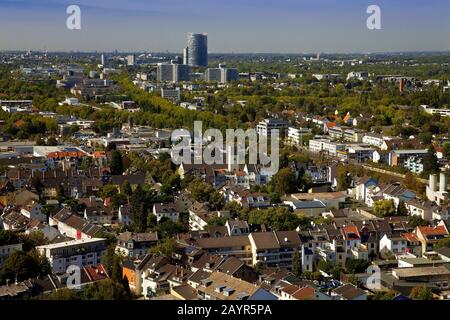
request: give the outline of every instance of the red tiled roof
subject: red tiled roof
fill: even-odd
[[[405,234],[400,235],[408,241],[412,242],[416,242],[419,241],[417,237],[414,233],[403,233]]]
[[[81,158],[86,156],[83,152],[79,151],[78,152],[74,151],[76,152],[52,152],[47,155],[47,158],[59,159],[68,157],[73,158]]]
[[[424,235],[447,235],[448,233],[445,227],[446,226],[438,226],[434,227],[424,226],[423,227],[419,226],[419,231]]]
[[[309,287],[305,287],[303,288],[302,288],[293,294],[293,297],[298,300],[300,300],[313,299],[315,296],[315,291],[313,288]]]
[[[360,235],[357,227],[355,226],[346,226],[342,229],[346,238],[347,239],[352,240],[356,240],[360,238]]]
[[[96,266],[88,266],[84,267],[85,270],[89,277],[91,281],[99,281],[108,278],[108,277],[107,273],[102,264],[100,264]]]

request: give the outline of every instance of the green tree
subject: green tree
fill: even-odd
[[[58,144],[58,142],[56,138],[54,137],[49,137],[47,140],[47,141],[46,145],[49,146],[57,146]]]
[[[137,232],[144,232],[147,227],[147,209],[145,206],[145,196],[143,191],[140,185],[138,185],[132,196],[130,200],[131,206],[130,211],[132,216],[133,224],[133,229]]]
[[[400,199],[399,204],[397,207],[397,210],[396,215],[399,216],[406,216],[408,215],[408,211],[406,207],[405,203],[402,199],[401,201]]]
[[[442,239],[437,242],[434,244],[434,248],[437,249],[445,247],[450,248],[450,237],[448,237],[443,239]]]
[[[18,281],[21,281],[38,276],[40,273],[40,267],[38,262],[32,257],[26,253],[21,251],[14,252],[5,259],[1,272],[3,280],[7,279],[14,280],[17,278]]]
[[[108,185],[103,186],[101,193],[100,191],[100,195],[103,199],[104,198],[112,197],[118,194],[118,190],[117,187],[111,184],[106,184]]]
[[[15,244],[17,244],[21,242],[21,240],[18,235],[14,232],[13,231],[0,229],[0,246]]]
[[[293,253],[292,258],[292,273],[297,276],[299,276],[301,272],[300,265],[300,255],[298,250],[297,250]]]
[[[61,288],[63,289],[58,289],[57,291],[53,291],[53,292],[42,297],[41,300],[69,300],[73,301],[81,299],[80,295],[74,290],[66,288]]]
[[[173,253],[177,253],[178,249],[176,242],[173,238],[166,238],[158,243],[158,244],[151,249],[151,252],[168,258],[172,257]]]
[[[113,301],[122,300],[126,300],[130,299],[130,297],[127,290],[122,282],[116,282],[111,279],[107,279],[100,281],[96,282],[85,287],[82,294],[84,300],[115,300]]]
[[[369,262],[364,260],[358,259],[348,259],[346,262],[345,266],[348,273],[354,274],[359,273],[364,273],[370,264]]]
[[[101,261],[107,272],[110,276],[113,272],[113,268],[115,263],[117,258],[119,257],[115,254],[115,250],[116,244],[114,243],[110,245],[109,245],[103,254],[101,258]]]
[[[317,268],[322,271],[329,274],[331,273],[334,267],[334,265],[331,261],[327,260],[320,260],[317,265]]]
[[[281,198],[279,193],[275,192],[271,192],[270,194],[269,192],[269,196],[271,203],[277,204],[281,203]]]
[[[412,289],[409,297],[413,300],[431,300],[433,299],[433,295],[431,289],[425,286],[417,286],[419,287],[415,287]]]
[[[112,151],[112,152],[110,164],[111,173],[114,175],[122,175],[124,171],[123,164],[123,160],[121,152],[117,150]]]
[[[442,149],[443,157],[447,158],[445,159],[450,159],[450,142],[447,142],[443,144]]]
[[[41,181],[41,180],[38,175],[35,175],[31,180],[31,186],[35,191],[36,189],[37,194],[41,197],[45,187]]]
[[[429,223],[422,218],[421,216],[418,216],[414,215],[416,216],[411,216],[408,221],[410,226],[413,228],[415,228],[419,226],[427,226]]]
[[[121,188],[121,193],[129,197],[132,195],[132,190],[131,185],[128,180],[125,180]]]
[[[92,168],[94,164],[92,158],[90,157],[84,157],[80,166],[80,167],[84,172],[88,172],[90,168]]]
[[[289,168],[283,168],[276,173],[272,178],[270,183],[270,187],[272,191],[280,195],[284,195],[289,193],[293,193],[298,191],[297,186],[297,179],[293,171]]]
[[[434,147],[432,145],[428,148],[428,152],[426,155],[423,160],[423,170],[425,174],[439,173],[439,166],[438,161]]]
[[[395,205],[392,200],[381,200],[374,203],[374,208],[373,210],[375,215],[382,217],[386,217],[393,216],[396,214],[396,210]]]
[[[338,191],[346,191],[351,185],[352,180],[351,175],[347,169],[346,171],[346,168],[342,166],[341,165],[338,169],[337,175],[336,177],[337,183],[337,187]]]
[[[395,292],[389,291],[387,292],[376,292],[372,298],[372,300],[392,300],[394,299],[396,295]]]
[[[224,226],[227,220],[226,218],[222,217],[221,217],[216,216],[209,219],[208,220],[208,225],[209,227],[213,227]]]

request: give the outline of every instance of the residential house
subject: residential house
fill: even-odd
[[[243,300],[277,300],[276,296],[275,296],[267,290],[263,288],[221,272],[213,272],[207,278],[202,280],[200,285],[196,288],[198,299],[205,300],[232,300],[236,301]]]
[[[117,235],[117,244],[115,250],[116,253],[122,256],[134,259],[145,256],[148,252],[150,248],[156,245],[158,240],[158,235],[156,232],[140,233],[125,232]]]
[[[449,236],[449,232],[447,228],[443,222],[438,225],[433,227],[431,226],[419,226],[415,229],[415,233],[417,237],[422,244],[422,253],[428,252],[433,250],[434,244],[443,239]]]
[[[180,213],[177,211],[176,206],[174,203],[167,204],[159,203],[155,203],[153,207],[153,214],[156,216],[158,223],[162,218],[166,218],[174,222],[178,222]]]
[[[333,290],[331,294],[331,295],[334,300],[367,300],[367,293],[363,290],[359,288],[352,284],[346,284],[342,286]]]

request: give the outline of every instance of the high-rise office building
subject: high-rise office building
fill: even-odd
[[[107,62],[107,58],[105,54],[102,54],[101,57],[101,64],[102,66],[106,66]]]
[[[201,67],[207,67],[208,63],[208,53],[207,34],[201,34],[189,33],[188,36],[188,64],[192,66]]]
[[[176,64],[159,64],[157,68],[157,82],[171,82],[175,83],[183,81],[190,81],[190,68],[188,65]]]
[[[239,73],[237,69],[228,68],[227,69],[225,65],[221,64],[218,68],[208,68],[205,73],[205,80],[209,82],[227,83],[231,81],[235,81],[239,80]]]
[[[133,53],[132,55],[128,55],[127,58],[127,65],[130,66],[134,66],[135,64],[135,56]]]
[[[185,47],[183,50],[183,63],[184,65],[188,65],[189,63],[189,47]]]
[[[208,82],[222,82],[222,72],[220,68],[208,68],[205,73],[205,80]]]

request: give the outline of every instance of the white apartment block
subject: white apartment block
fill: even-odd
[[[338,151],[345,151],[346,145],[341,143],[335,142],[333,142],[328,139],[313,139],[309,141],[309,150],[313,152],[319,153],[320,152],[324,152],[330,155],[335,156],[337,155]]]
[[[271,131],[274,130],[279,130],[280,136],[281,136],[284,131],[288,128],[289,122],[286,120],[282,119],[270,118],[271,119],[266,119],[260,122],[257,126],[257,130],[258,134],[263,136],[270,137],[271,135]]]
[[[298,145],[299,146],[303,144],[303,138],[307,135],[311,134],[311,129],[305,128],[301,128],[289,127],[288,130],[287,138],[288,142],[294,145]]]
[[[370,134],[365,134],[362,139],[362,143],[379,148],[382,150],[387,150],[388,148],[387,144],[383,137],[381,136]]]
[[[432,115],[437,114],[441,116],[450,116],[450,109],[442,109],[432,108],[426,105],[422,105],[421,107],[423,108],[425,112]]]
[[[48,259],[52,268],[55,273],[65,273],[69,266],[75,265],[81,268],[87,266],[101,264],[101,257],[106,248],[105,239],[99,238],[93,238],[91,239],[74,240],[70,241],[46,245],[36,247],[37,251]]]

